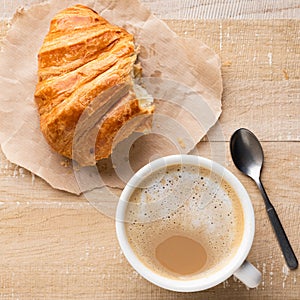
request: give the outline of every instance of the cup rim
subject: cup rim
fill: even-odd
[[[122,192],[117,206],[116,215],[116,233],[119,244],[124,255],[133,268],[143,277],[157,286],[170,290],[180,292],[187,292],[202,291],[217,285],[230,277],[244,262],[251,248],[253,242],[255,230],[255,220],[253,207],[249,196],[245,188],[235,175],[223,166],[216,162],[201,156],[181,154],[176,154],[159,158],[145,165],[133,175],[126,185]],[[158,274],[145,265],[136,255],[130,245],[127,238],[124,219],[128,201],[133,192],[138,184],[153,172],[170,165],[178,163],[193,165],[204,167],[210,169],[217,174],[223,176],[236,192],[239,197],[243,210],[244,222],[244,230],[242,240],[235,254],[228,263],[221,269],[210,275],[204,278],[198,278],[187,280],[168,278]]]

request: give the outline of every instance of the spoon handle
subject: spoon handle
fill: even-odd
[[[261,181],[259,180],[257,183],[258,186],[264,199],[267,212],[275,233],[286,261],[288,267],[292,270],[297,268],[298,266],[298,262],[294,252],[291,246],[278,216],[275,209],[271,203],[269,199]]]

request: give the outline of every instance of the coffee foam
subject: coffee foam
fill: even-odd
[[[228,259],[234,254],[242,238],[244,224],[241,204],[233,188],[218,175],[205,168],[189,165],[174,165],[155,172],[141,183],[131,196],[126,214],[127,220],[126,229],[129,242],[140,260],[157,273],[171,277],[178,276],[163,268],[155,258],[155,249],[162,242],[173,235],[182,235],[198,241],[205,249],[208,255],[207,262],[203,269],[207,271],[192,275],[197,277],[204,276],[211,272],[215,272]]]

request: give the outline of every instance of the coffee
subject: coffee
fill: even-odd
[[[207,258],[207,254],[204,248],[196,241],[190,238],[183,236],[171,236],[156,247],[155,255],[157,259],[165,268],[170,270],[175,273],[182,275],[187,275],[195,273],[199,271],[203,268],[206,263]]]
[[[178,278],[187,279],[204,277],[217,271],[232,258],[241,242],[244,229],[244,220],[242,206],[233,188],[219,175],[205,168],[192,165],[184,165],[176,164],[156,171],[142,181],[132,194],[127,208],[125,217],[127,222],[125,226],[127,237],[132,249],[140,260],[151,269],[158,274],[172,278]]]

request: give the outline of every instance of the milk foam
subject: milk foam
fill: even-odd
[[[155,259],[155,248],[166,239],[174,235],[181,235],[189,237],[199,242],[205,249],[208,254],[208,258],[204,272],[201,272],[201,276],[205,276],[208,272],[212,272],[233,255],[242,238],[243,228],[243,216],[241,204],[235,192],[230,185],[219,176],[207,169],[190,165],[175,165],[156,172],[142,182],[132,195],[126,213],[127,221],[126,228],[129,241],[134,251],[141,260],[157,272],[171,277],[175,275],[164,269]]]

